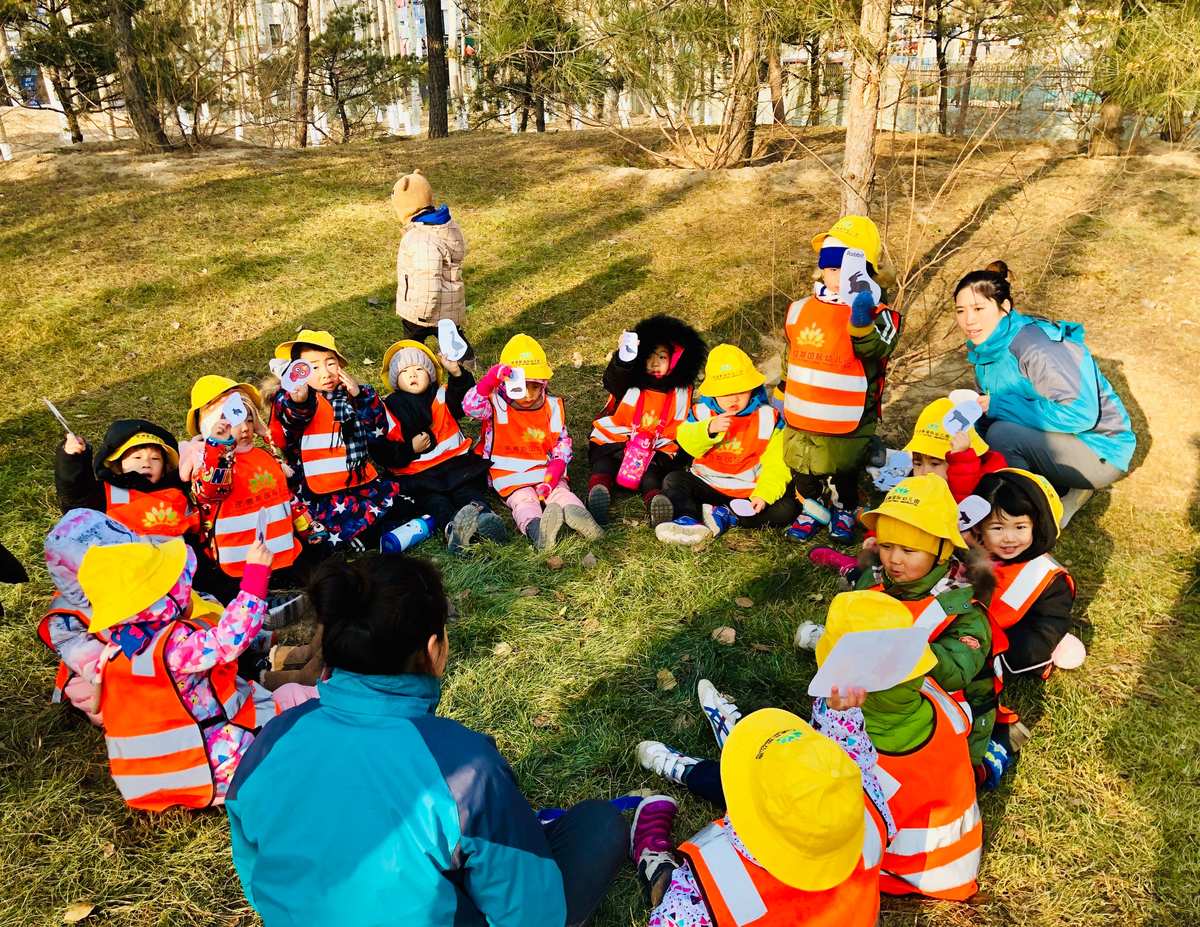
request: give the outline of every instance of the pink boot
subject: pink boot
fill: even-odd
[[[808,555],[810,560],[814,565],[832,570],[843,576],[850,570],[856,567],[858,563],[855,557],[829,547],[818,547],[811,550]]]
[[[641,802],[635,812],[630,838],[631,852],[644,893],[651,907],[657,907],[670,884],[677,863],[672,853],[674,846],[671,834],[673,822],[677,812],[677,803],[673,798],[663,795],[652,795]]]

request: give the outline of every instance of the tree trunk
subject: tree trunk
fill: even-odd
[[[297,18],[297,55],[296,72],[297,100],[294,116],[295,124],[295,133],[294,140],[297,147],[308,147],[308,129],[310,117],[309,108],[309,94],[311,61],[309,11],[308,0],[296,0]]]
[[[809,107],[808,126],[818,126],[822,115],[821,80],[821,40],[819,35],[813,35],[809,41],[805,43],[809,56]]]
[[[772,104],[772,116],[774,124],[781,125],[786,123],[786,111],[784,95],[784,85],[785,77],[780,58],[780,44],[774,41],[769,49],[767,58],[768,82],[770,89]]]
[[[521,97],[521,112],[519,129],[521,133],[527,132],[530,111],[532,103],[532,82],[531,65],[527,63],[525,74],[525,82]]]
[[[537,133],[544,133],[546,130],[546,117],[545,98],[542,96],[538,96],[535,101],[535,124]]]
[[[337,113],[341,123],[342,131],[342,144],[350,142],[352,132],[352,128],[346,108],[345,101],[339,99],[336,107]]]
[[[449,78],[443,13],[440,0],[428,0],[424,3],[426,27],[427,65],[427,79],[429,99],[428,139],[448,137],[448,98]]]
[[[74,104],[74,97],[72,89],[57,68],[48,68],[46,69],[63,112],[71,138],[72,144],[80,144],[84,141],[79,121],[78,112]]]
[[[1099,122],[1090,139],[1088,153],[1089,157],[1113,156],[1120,154],[1125,113],[1120,103],[1110,99],[1102,103],[1099,113]]]
[[[742,26],[737,49],[734,54],[732,74],[729,82],[730,96],[715,145],[713,157],[707,167],[712,170],[733,167],[751,159],[753,155],[757,116],[760,55],[760,32],[755,23],[748,23]]]
[[[1167,117],[1164,121],[1160,133],[1160,140],[1175,143],[1181,142],[1184,137],[1184,113],[1182,105],[1177,99],[1172,99],[1168,105]]]
[[[954,131],[956,135],[964,134],[970,107],[970,96],[974,69],[976,65],[982,25],[982,20],[977,20],[974,26],[970,48],[964,76],[957,93],[958,112]]]
[[[937,3],[934,24],[935,55],[938,71],[938,133],[944,136],[948,134],[949,74],[947,41],[944,37],[945,28],[944,15],[944,9],[941,3]]]
[[[159,112],[151,101],[145,79],[140,69],[133,40],[132,9],[125,0],[109,0],[109,8],[113,34],[112,38],[126,111],[141,146],[148,150],[165,150],[171,148],[171,144],[163,128]]]
[[[845,153],[842,174],[842,214],[868,215],[875,179],[876,168],[875,145],[883,66],[885,61],[892,0],[863,0],[859,40],[861,44],[854,54],[846,126]]]

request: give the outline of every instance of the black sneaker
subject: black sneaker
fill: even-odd
[[[611,501],[611,492],[606,485],[598,483],[589,489],[587,500],[587,508],[597,524],[604,526],[608,524]]]
[[[276,630],[294,624],[303,617],[307,609],[307,598],[303,592],[290,591],[269,594],[266,599],[268,610],[262,626],[269,630]]]
[[[652,527],[674,520],[675,514],[672,502],[665,494],[659,493],[652,497],[649,508],[650,522]]]

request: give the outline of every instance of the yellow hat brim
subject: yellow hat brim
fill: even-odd
[[[943,460],[947,459],[949,451],[949,437],[941,440],[923,432],[915,434],[903,450],[908,453],[917,453]],[[978,456],[982,456],[988,452],[989,447],[973,428],[970,433],[970,447]]]
[[[89,634],[102,631],[131,618],[161,599],[176,585],[187,563],[187,544],[180,538],[175,538],[157,545],[162,554],[152,570],[139,575],[134,582],[112,571],[106,554],[111,548],[94,547],[86,553],[79,569],[79,580],[91,603],[92,613],[88,625]],[[113,545],[120,548],[131,545]]]
[[[910,510],[905,506],[890,504],[886,500],[877,508],[863,513],[860,517],[860,521],[871,531],[875,531],[878,519],[882,514],[924,530],[924,526],[913,524]],[[965,550],[968,546],[956,526],[948,531],[944,539],[957,548]]]
[[[223,388],[215,389],[197,397],[193,392],[192,405],[187,413],[186,426],[190,437],[199,435],[199,415],[202,409],[220,397],[236,390],[244,393],[252,402],[256,410],[260,410],[262,406],[262,399],[260,391],[251,384],[229,380]]]
[[[706,378],[699,387],[699,395],[714,398],[720,396],[747,392],[751,392],[765,383],[765,377],[759,370],[755,369],[734,377],[716,382],[712,382],[710,378]]]
[[[416,348],[425,353],[430,359],[437,374],[437,380],[439,384],[445,384],[447,377],[446,373],[437,356],[423,343],[413,340],[405,339],[393,343],[384,354],[381,367],[381,378],[389,392],[394,391],[396,386],[391,382],[389,369],[391,360],[397,352],[406,348]]]
[[[732,729],[721,752],[720,767],[721,781],[730,820],[740,840],[759,863],[774,877],[785,884],[804,891],[824,891],[844,882],[853,871],[862,853],[863,830],[830,853],[813,855],[796,848],[780,831],[773,817],[764,813],[761,804],[754,799],[754,790],[762,786],[753,773],[756,756],[768,739],[782,731],[810,726],[799,716],[780,709],[768,708],[756,711],[740,720]],[[857,799],[861,807],[861,790]]]
[[[139,432],[123,443],[104,460],[105,465],[111,465],[120,460],[125,453],[137,447],[150,445],[157,446],[163,449],[167,456],[171,467],[177,469],[179,464],[178,450],[166,442],[159,436],[144,432]]]
[[[822,232],[812,237],[812,247],[814,252],[819,253],[821,250],[824,240],[829,236],[829,232]]]
[[[553,370],[551,366],[545,363],[534,363],[529,365],[515,364],[510,364],[514,369],[518,367],[524,371],[527,380],[536,380],[547,381],[551,379],[553,375]]]
[[[334,340],[327,332],[320,332],[312,330],[302,330],[296,338],[282,343],[276,346],[274,354],[276,359],[291,360],[293,347],[298,344],[308,345],[320,350],[328,351],[335,354],[343,366],[349,366],[347,359],[338,349]]]

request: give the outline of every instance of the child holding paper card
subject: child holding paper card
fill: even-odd
[[[903,449],[912,455],[914,475],[934,474],[947,481],[954,499],[959,502],[975,492],[976,487],[984,474],[993,472],[1006,466],[1006,461],[1000,453],[989,448],[972,425],[948,433],[946,425],[947,419],[955,411],[955,405],[949,397],[930,402],[918,417],[911,440]]]
[[[676,515],[661,486],[667,474],[686,465],[686,454],[680,454],[675,432],[692,408],[692,386],[705,360],[706,348],[699,334],[684,322],[669,315],[656,315],[642,320],[630,331],[623,332],[616,352],[611,356],[602,379],[609,398],[601,415],[594,421],[588,449],[590,467],[587,506],[599,523],[607,523],[611,497],[618,488],[640,493],[653,527],[670,520]]]
[[[770,403],[763,385],[765,378],[746,353],[730,343],[716,346],[708,357],[705,378],[699,389],[700,399],[676,433],[681,447],[694,459],[689,469],[670,472],[664,481],[664,491],[678,517],[656,526],[656,536],[666,544],[694,545],[734,527],[785,526],[795,517],[796,503],[790,489],[790,474],[783,460],[782,420]]]
[[[854,535],[854,512],[858,503],[858,483],[870,442],[879,422],[887,361],[896,345],[901,322],[900,314],[882,304],[882,294],[874,279],[878,274],[882,246],[878,229],[868,217],[844,216],[827,232],[813,238],[821,275],[813,295],[788,307],[785,329],[789,350],[783,411],[786,423],[784,459],[796,477],[796,493],[805,500],[819,501],[831,486],[828,526],[832,540],[848,544]],[[798,515],[786,534],[794,540],[808,541],[821,529],[824,513],[811,505]],[[847,274],[849,261],[863,262],[863,268]],[[843,276],[850,290],[843,293]]]
[[[543,550],[552,548],[564,523],[590,541],[602,537],[603,531],[564,479],[572,456],[572,440],[567,430],[563,399],[549,394],[546,388],[553,372],[539,343],[528,335],[516,334],[505,344],[499,360],[463,398],[464,412],[483,423],[483,434],[476,452],[490,460],[489,482],[510,508],[519,532],[525,535],[536,548]]]
[[[463,415],[462,399],[476,382],[460,361],[443,354],[440,360],[418,341],[404,340],[392,344],[384,354],[382,375],[390,390],[383,403],[399,427],[399,435],[371,443],[373,457],[395,477],[403,491],[412,496],[419,507],[433,518],[437,529],[444,531],[449,551],[459,553],[478,536],[497,542],[506,539],[508,533],[502,521],[491,510],[486,498],[488,462],[470,451],[473,443],[461,431],[458,423]]]

